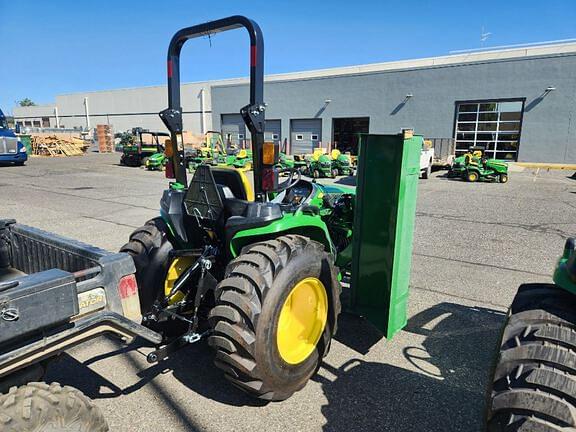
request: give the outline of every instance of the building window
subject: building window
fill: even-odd
[[[319,135],[317,134],[311,134],[311,140],[314,141],[318,141],[319,137]]]
[[[45,128],[49,128],[50,126],[50,122],[49,117],[42,117],[42,127]]]
[[[277,140],[279,139],[279,135],[277,134],[272,134],[272,138],[273,140]]]
[[[244,134],[238,134],[238,138],[239,140],[243,140],[245,138]]]
[[[32,126],[32,122],[30,121],[24,121],[25,128],[26,127],[30,127]]]
[[[524,105],[523,100],[510,101],[501,101],[463,102],[456,105],[456,125],[455,136],[457,156],[466,153],[470,147],[483,147],[486,157],[491,158],[510,160],[517,160]]]
[[[39,120],[33,120],[33,127],[39,127],[37,128],[41,127],[41,124]]]
[[[303,135],[301,134],[296,134],[295,139],[297,141],[302,141],[303,139]]]

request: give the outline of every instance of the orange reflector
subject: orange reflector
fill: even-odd
[[[140,305],[137,282],[134,273],[121,278],[118,286],[119,294],[121,299],[122,309],[125,316],[129,319],[139,322],[142,319]]]
[[[165,142],[165,147],[164,154],[168,157],[172,157],[173,155],[173,150],[172,146],[171,141],[170,139],[166,139]]]
[[[274,165],[275,161],[275,147],[273,142],[264,142],[263,149],[263,164],[268,165]]]

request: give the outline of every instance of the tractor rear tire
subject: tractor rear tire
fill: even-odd
[[[171,263],[170,258],[170,253],[173,247],[167,236],[168,228],[162,218],[158,217],[146,222],[144,226],[136,229],[130,236],[130,241],[119,250],[131,255],[135,263],[139,297],[142,315],[150,312],[155,301],[164,297],[164,283]],[[165,321],[161,323],[153,322],[144,322],[145,325],[153,330],[161,332],[168,336],[180,333],[184,330],[181,321]]]
[[[488,410],[488,431],[523,431],[527,432],[554,431],[576,431],[576,296],[554,285],[546,284],[525,284],[520,287],[512,305],[507,323],[503,333],[499,357],[494,372],[493,383]]]
[[[341,308],[340,299],[341,286],[337,279],[337,271],[330,254],[325,251],[323,245],[300,235],[285,235],[272,240],[261,242],[245,247],[240,255],[227,266],[225,277],[216,288],[216,305],[208,316],[213,332],[207,341],[216,351],[215,364],[235,386],[253,396],[270,401],[284,400],[305,386],[310,377],[318,370],[323,357],[327,354]],[[299,351],[298,357],[290,357],[280,352],[279,325],[287,305],[290,312],[295,304],[304,304],[303,308],[294,307],[306,318],[312,317],[316,340],[312,341],[304,336],[305,332],[286,332],[286,327],[281,325],[283,336],[291,336],[298,349],[305,347],[305,351]],[[297,300],[291,295],[311,279],[322,289],[320,293],[325,301],[325,308],[308,293]],[[319,315],[312,315],[323,308],[327,313],[323,321],[315,318]],[[313,305],[311,315],[306,316],[306,304]],[[300,346],[302,337],[308,342]]]
[[[108,426],[99,408],[87,397],[78,390],[67,386],[63,387],[56,383],[49,384],[34,382],[20,387],[12,387],[9,392],[0,396],[0,431],[5,432],[36,432],[51,431],[74,432],[105,432],[109,430]]]

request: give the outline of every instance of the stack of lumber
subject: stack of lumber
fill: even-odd
[[[69,137],[62,136],[58,134],[52,135],[31,135],[31,142],[32,156],[45,156],[54,157],[77,156],[83,155],[87,150],[89,146],[85,141],[79,138],[71,136]]]
[[[97,125],[96,129],[96,133],[98,142],[99,150],[100,153],[109,153],[114,151],[114,134],[111,125]]]

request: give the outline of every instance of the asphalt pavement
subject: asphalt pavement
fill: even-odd
[[[419,183],[408,326],[390,341],[362,319],[348,315],[341,316],[338,336],[315,379],[286,402],[264,404],[231,387],[212,363],[212,351],[203,343],[189,346],[161,364],[147,365],[145,355],[150,349],[136,344],[126,347],[116,339],[103,337],[73,349],[50,367],[47,379],[75,386],[95,400],[105,414],[112,431],[415,431],[482,431],[486,386],[506,311],[520,283],[548,281],[566,237],[575,233],[576,181],[569,178],[572,172],[527,170],[511,173],[509,184],[469,183],[447,179],[440,171]],[[162,173],[118,166],[119,155],[90,154],[78,158],[32,158],[25,167],[0,167],[0,218],[13,217],[19,221],[117,252],[132,230],[158,214],[159,200],[167,182]]]

